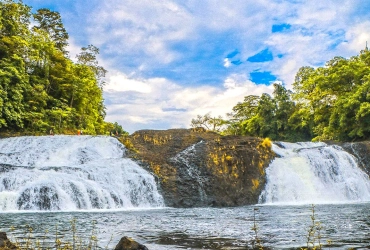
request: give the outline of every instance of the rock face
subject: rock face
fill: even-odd
[[[348,152],[356,157],[358,161],[360,167],[370,176],[370,141],[364,141],[364,142],[344,143],[339,146],[341,146]]]
[[[265,184],[265,169],[275,156],[271,149],[271,144],[269,140],[240,136],[221,136],[215,133],[207,132],[202,129],[173,129],[164,131],[148,130],[136,131],[122,142],[130,149],[131,157],[135,159],[157,177],[158,183],[167,206],[175,207],[226,206],[237,206],[257,203],[259,195]]]

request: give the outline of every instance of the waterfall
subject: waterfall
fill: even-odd
[[[208,180],[201,172],[199,168],[199,162],[196,162],[199,158],[198,152],[204,143],[204,140],[192,145],[179,153],[174,157],[169,160],[173,162],[177,165],[183,165],[185,170],[184,176],[181,177],[190,183],[193,188],[197,189],[199,197],[202,202],[206,201],[207,195],[204,189],[205,185]]]
[[[140,207],[160,207],[164,205],[162,196],[158,192],[155,181],[153,176],[143,169],[133,161],[125,157],[125,147],[114,138],[105,136],[72,136],[61,135],[57,136],[19,137],[0,139],[0,211],[21,210],[45,210],[114,209]]]
[[[260,194],[259,202],[269,204],[303,204],[361,202],[370,201],[370,183],[369,176],[358,167],[355,158],[338,146],[321,143],[286,143],[280,142],[273,144],[273,151],[278,155],[266,170],[266,185],[264,191]]]

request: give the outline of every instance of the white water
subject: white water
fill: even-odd
[[[201,200],[203,201],[207,198],[207,194],[204,190],[205,183],[209,180],[206,177],[202,176],[198,166],[191,162],[197,157],[197,147],[204,143],[204,141],[199,141],[201,142],[196,143],[177,154],[176,156],[172,158],[172,160],[178,163],[184,164],[186,166],[187,174],[192,180],[192,184],[194,180],[197,184],[198,188],[198,192]]]
[[[162,196],[158,192],[154,177],[131,160],[125,157],[125,147],[114,138],[103,136],[64,136],[23,137],[0,139],[0,211],[25,210],[47,210],[114,209],[140,207],[160,207],[164,205]]]
[[[273,149],[280,157],[275,159],[266,170],[266,176],[267,180],[265,189],[261,194],[260,199],[260,203],[273,204],[303,204],[365,202],[370,201],[370,183],[369,176],[358,167],[355,158],[338,146],[330,146],[323,143],[307,143],[285,143],[273,144]]]

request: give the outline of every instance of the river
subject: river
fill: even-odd
[[[252,229],[255,220],[258,228],[258,236],[261,240],[263,247],[275,249],[294,249],[306,246],[308,230],[311,224],[312,207],[308,205],[292,206],[282,206],[266,205],[264,206],[249,206],[233,208],[202,208],[176,209],[172,208],[150,209],[141,209],[114,211],[45,212],[27,212],[1,213],[0,220],[0,231],[6,231],[11,238],[20,240],[28,233],[26,225],[33,228],[32,237],[43,238],[47,229],[48,242],[55,239],[56,225],[59,237],[70,240],[72,236],[71,225],[71,220],[75,218],[77,225],[77,232],[86,242],[91,234],[97,235],[99,247],[113,249],[122,236],[128,236],[147,246],[150,250],[181,249],[247,249],[251,247],[255,238],[255,233]],[[322,237],[321,242],[325,248],[336,249],[370,249],[370,214],[369,203],[356,203],[354,204],[331,204],[315,205],[315,221],[321,223],[322,229],[320,233]],[[16,227],[12,232],[11,226]],[[327,240],[331,241],[331,245],[328,244]],[[94,222],[96,222],[94,231]]]

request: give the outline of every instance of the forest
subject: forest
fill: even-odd
[[[0,133],[15,131],[24,134],[44,134],[51,130],[57,133],[73,134],[79,129],[88,134],[105,134],[109,131],[118,130],[121,134],[126,132],[116,123],[105,122],[105,109],[103,97],[104,77],[107,72],[96,60],[100,50],[93,45],[84,46],[74,60],[71,59],[67,50],[69,37],[59,13],[48,9],[40,9],[34,12],[25,4],[11,0],[0,0]],[[208,130],[215,131],[225,135],[239,135],[267,137],[273,140],[294,141],[320,140],[357,141],[370,139],[370,53],[367,47],[357,55],[350,58],[335,57],[319,68],[305,67],[300,68],[296,75],[292,90],[288,89],[282,84],[275,83],[272,95],[266,93],[259,96],[251,95],[245,96],[244,101],[236,104],[226,118],[213,117],[209,114],[199,115],[190,122],[192,127],[204,127]]]
[[[358,54],[348,59],[341,57],[335,57],[319,68],[301,67],[295,77],[292,90],[288,90],[283,84],[274,83],[274,90],[272,96],[266,93],[259,96],[251,95],[245,96],[244,101],[237,103],[227,115],[227,120],[221,117],[212,117],[209,113],[205,115],[199,115],[190,122],[192,127],[203,127],[209,130],[228,135],[244,135],[262,137],[267,137],[273,140],[289,141],[293,142],[302,141],[321,141],[325,140],[344,141],[358,141],[370,139],[370,53],[367,47]]]
[[[0,133],[15,132],[23,134],[45,134],[52,130],[56,133],[74,134],[78,130],[82,130],[88,134],[106,134],[109,130],[122,129],[117,123],[113,124],[104,121],[105,115],[105,108],[102,95],[106,70],[98,64],[97,57],[99,49],[92,45],[83,47],[74,62],[69,56],[67,49],[69,36],[64,26],[59,13],[48,9],[40,9],[33,13],[31,8],[21,2],[15,2],[11,0],[0,0]]]

